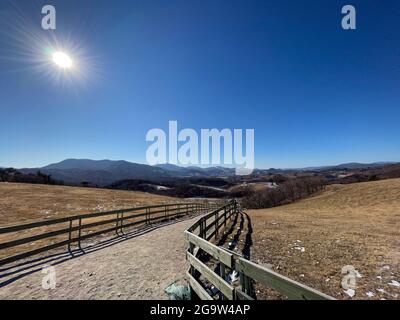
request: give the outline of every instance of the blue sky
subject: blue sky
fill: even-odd
[[[41,7],[49,1],[6,1],[0,4],[0,130],[0,166],[35,167],[69,158],[118,159],[146,163],[146,132],[153,128],[167,129],[169,120],[177,120],[179,128],[232,128],[254,128],[256,166],[261,168],[314,166],[347,162],[400,161],[400,92],[400,42],[397,34],[400,29],[400,2],[395,0],[375,1],[336,1],[330,0],[310,1],[179,0],[51,1],[57,10],[57,30],[52,32],[41,30]],[[46,56],[39,49],[56,40],[80,65],[79,76],[56,77],[55,65],[38,65]],[[341,7],[351,3],[357,8],[357,30],[345,31],[341,28]]]

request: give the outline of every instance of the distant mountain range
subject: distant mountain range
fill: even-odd
[[[39,170],[46,174],[50,174],[54,179],[63,181],[70,184],[79,184],[82,182],[87,182],[101,186],[105,186],[119,180],[128,179],[146,179],[146,180],[167,178],[169,175],[167,171],[158,167],[124,161],[100,160],[78,159],[68,159],[57,163],[39,168],[19,169],[23,173],[32,173]]]
[[[227,177],[235,175],[235,168],[215,167],[202,168],[200,167],[182,167],[170,164],[164,164],[153,166],[124,161],[78,159],[68,159],[57,163],[52,164],[39,168],[32,168],[18,169],[23,173],[34,173],[39,170],[46,174],[50,174],[54,179],[63,181],[69,184],[79,184],[83,182],[105,186],[117,181],[131,179],[158,180],[166,180],[175,178],[190,177]],[[381,162],[377,163],[366,164],[358,163],[350,163],[333,166],[314,167],[295,169],[255,169],[253,174],[282,173],[286,173],[298,171],[316,171],[343,170],[347,169],[352,170],[359,169],[380,167],[389,164],[389,162]]]
[[[352,170],[359,169],[374,168],[381,167],[387,165],[394,164],[397,162],[383,162],[365,163],[361,163],[354,162],[350,163],[346,163],[337,165],[327,166],[312,167],[300,168],[297,170],[306,171],[317,171],[336,170]]]
[[[178,177],[206,177],[231,176],[235,174],[235,169],[219,167],[202,168],[198,167],[181,167],[169,164],[153,166],[124,161],[77,159],[68,159],[63,161],[38,168],[28,168],[18,169],[23,173],[35,173],[39,170],[46,174],[50,174],[54,179],[63,181],[70,184],[79,184],[82,182],[87,182],[101,186],[108,185],[119,180],[135,179],[152,180],[166,180]]]

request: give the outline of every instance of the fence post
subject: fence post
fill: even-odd
[[[241,288],[244,293],[246,293],[246,288],[245,279],[245,275],[242,273],[240,273],[240,280]]]
[[[226,277],[226,270],[225,266],[221,261],[220,264],[220,276],[225,280],[227,279],[225,279]]]
[[[205,220],[201,223],[203,223],[203,229],[202,233],[204,234],[202,236],[205,240],[207,237],[206,230],[205,230],[207,226],[206,220]]]
[[[189,241],[189,252],[192,254],[194,254],[195,245]],[[194,267],[190,264],[190,273],[193,277],[195,273],[195,271]]]
[[[72,223],[73,223],[72,219],[70,219],[69,230],[68,248],[68,251],[71,252],[71,248],[72,232]]]
[[[117,211],[116,216],[116,220],[115,231],[116,235],[120,235],[118,233],[119,219],[119,214]]]
[[[80,250],[82,250],[81,243],[81,230],[82,222],[82,218],[79,218],[79,227],[78,231],[79,229],[78,234],[78,246]]]
[[[215,216],[215,223],[214,221],[215,225],[215,239],[217,238],[218,232],[218,224],[219,220],[218,222],[219,215],[218,213],[220,212],[216,211]]]
[[[224,208],[224,224],[225,228],[227,224],[227,210],[225,206]]]

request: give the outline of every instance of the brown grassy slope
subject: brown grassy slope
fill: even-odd
[[[18,224],[23,222],[57,218],[85,213],[104,211],[135,207],[145,205],[158,204],[172,202],[181,202],[173,198],[161,196],[140,192],[112,190],[88,188],[58,186],[25,184],[17,183],[0,183],[0,226],[11,224]]]
[[[362,278],[358,279],[355,299],[367,299],[366,293],[370,291],[376,295],[371,299],[400,299],[400,288],[387,284],[393,280],[400,281],[400,179],[372,182],[329,186],[326,191],[316,196],[289,205],[268,209],[249,211],[254,228],[252,254],[252,260],[265,264],[272,264],[274,270],[338,298],[347,298],[340,285],[342,279],[341,270],[344,265],[352,265],[361,273]],[[262,298],[275,297],[270,291],[260,292]],[[305,251],[301,251],[300,247],[304,247]],[[385,292],[377,290],[382,288]]]

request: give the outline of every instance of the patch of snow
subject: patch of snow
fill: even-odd
[[[169,190],[170,188],[163,186],[157,185],[156,188],[158,190]]]
[[[230,274],[229,275],[229,280],[231,284],[235,282],[239,279],[239,275],[237,271],[235,270]]]
[[[355,290],[353,289],[349,289],[343,292],[346,293],[348,296],[353,297],[355,296]]]
[[[302,252],[305,252],[305,248],[304,247],[296,246],[293,248]]]
[[[400,283],[398,281],[392,280],[390,280],[392,281],[387,284],[397,287],[400,287]]]
[[[365,294],[369,297],[372,297],[376,295],[372,292],[370,291]]]

